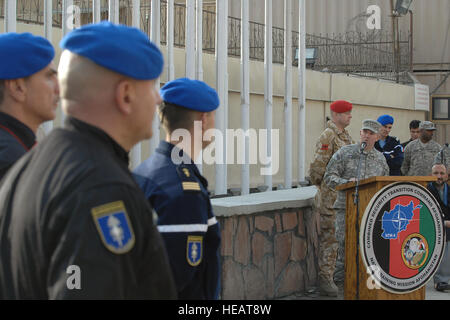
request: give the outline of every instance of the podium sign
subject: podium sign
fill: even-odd
[[[354,203],[355,183],[351,182],[335,188],[346,192],[346,207],[345,272],[344,299],[368,299],[372,300],[383,299],[410,299],[421,300],[425,299],[425,284],[433,275],[437,269],[442,258],[445,242],[444,224],[440,208],[436,201],[426,188],[426,184],[431,181],[436,181],[436,177],[401,177],[388,176],[384,177],[373,177],[360,181],[359,188],[359,211]]]
[[[432,277],[436,271],[442,258],[445,240],[445,233],[441,210],[437,201],[427,189],[416,183],[398,182],[389,185],[378,191],[367,206],[361,222],[360,233],[360,248],[361,256],[365,265],[371,272],[371,277],[375,284],[380,285],[383,289],[396,294],[410,293],[424,286]]]

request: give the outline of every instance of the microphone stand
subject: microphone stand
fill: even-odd
[[[364,142],[361,144],[359,161],[358,162],[356,178],[356,182],[354,198],[354,205],[356,205],[356,220],[355,224],[356,236],[356,244],[357,242],[356,251],[356,271],[357,275],[356,280],[357,281],[356,286],[356,299],[359,300],[359,186],[360,178],[361,162],[363,154],[365,156],[363,152],[367,144]]]

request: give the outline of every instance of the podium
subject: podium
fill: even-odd
[[[354,198],[356,182],[350,182],[336,187],[336,190],[346,192],[346,206],[345,267],[344,300],[351,300],[425,300],[425,286],[412,292],[400,294],[392,293],[381,288],[377,289],[370,289],[367,285],[370,276],[362,259],[357,242],[359,235],[357,232],[360,228],[363,215],[372,198],[379,190],[388,185],[397,182],[414,182],[423,186],[426,188],[427,182],[436,181],[436,177],[428,176],[413,177],[411,176],[377,176],[359,181],[359,217],[358,224],[356,224],[357,212],[357,208],[354,202]],[[358,266],[356,262],[358,256]]]

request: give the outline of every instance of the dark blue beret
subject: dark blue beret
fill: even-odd
[[[50,64],[54,57],[55,53],[54,48],[48,40],[39,36],[35,36],[30,33],[6,33],[0,35],[0,79],[15,79],[27,77],[43,69]]]
[[[186,78],[180,78],[175,80],[167,82],[160,90],[160,94],[163,100],[166,102],[197,111],[204,112],[209,112],[217,109],[220,103],[218,95],[216,91],[204,82],[197,80],[193,80]]]
[[[385,114],[387,115],[383,115],[378,118],[377,121],[384,126],[388,124],[393,124],[394,122],[394,118],[392,116]]]
[[[67,34],[60,42],[60,47],[91,60],[97,64],[108,69],[135,79],[142,80],[150,80],[158,78],[163,70],[163,57],[161,52],[157,46],[150,41],[146,34],[136,28],[130,27],[123,25],[116,25],[106,21],[98,23],[85,25]]]

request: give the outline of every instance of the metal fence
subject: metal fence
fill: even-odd
[[[395,42],[391,33],[386,31],[375,31],[363,33],[350,32],[343,34],[329,34],[321,35],[306,34],[306,47],[317,48],[317,58],[313,68],[322,71],[351,74],[406,83],[412,82],[407,73],[411,68],[411,37],[409,33],[401,32],[397,41],[398,51],[394,50]],[[17,0],[17,21],[35,24],[43,24],[43,0]],[[250,22],[250,59],[264,61],[264,24],[254,22]],[[215,44],[216,12],[203,10],[203,51],[215,53]],[[184,4],[175,3],[174,24],[174,45],[178,47],[185,47],[185,33],[186,9]],[[241,22],[239,18],[228,17],[228,55],[238,57],[240,53]],[[273,27],[273,62],[284,64],[284,29]],[[80,21],[82,25],[92,22],[92,0],[73,0],[73,4],[80,8]],[[141,18],[141,29],[149,35],[150,31],[151,0],[141,0],[140,14]],[[131,26],[132,6],[132,0],[120,0],[120,23]],[[62,12],[62,0],[53,0],[53,26],[61,28]],[[161,1],[161,44],[166,44],[166,14],[167,10],[166,1]],[[101,0],[101,19],[108,19],[108,0]],[[292,57],[295,57],[298,43],[298,32],[292,32]],[[0,0],[0,18],[4,15],[4,0]]]

